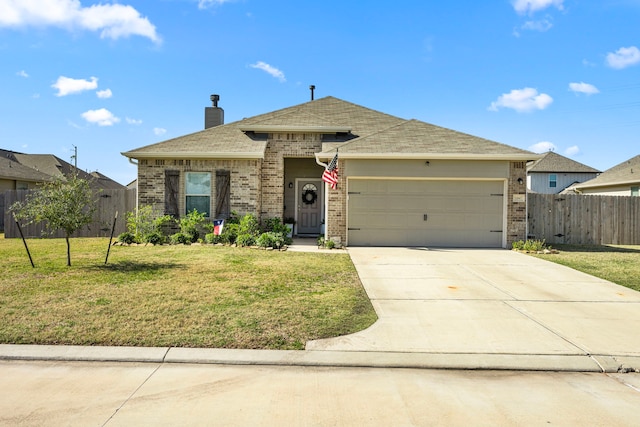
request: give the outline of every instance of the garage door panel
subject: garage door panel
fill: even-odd
[[[348,220],[348,236],[350,245],[425,246],[494,247],[502,247],[503,205],[503,181],[436,181],[402,180],[387,181],[381,180],[349,180]]]

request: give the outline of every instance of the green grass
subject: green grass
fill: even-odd
[[[559,254],[538,255],[532,254],[531,255],[566,266],[635,290],[640,292],[640,246],[615,246],[611,245],[601,246],[553,245],[553,249],[559,249]]]
[[[104,264],[109,239],[71,239],[72,267],[66,267],[66,247],[63,239],[30,239],[28,243],[36,268],[32,268],[21,240],[1,238],[0,243],[0,261],[2,268],[0,283],[0,343],[138,346],[166,346],[265,349],[302,349],[307,340],[343,335],[365,329],[377,319],[348,255],[338,254],[263,251],[251,249],[213,246],[112,246],[108,264]]]

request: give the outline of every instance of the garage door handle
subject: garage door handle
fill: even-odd
[[[428,214],[424,214],[423,216],[423,220],[426,221],[428,220]]]

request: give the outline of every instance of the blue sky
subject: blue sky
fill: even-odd
[[[49,153],[71,162],[74,146],[78,149],[78,167],[88,171],[97,170],[124,184],[136,178],[136,169],[120,152],[201,130],[210,93],[220,94],[226,123],[310,100],[309,85],[316,85],[315,97],[333,96],[407,119],[412,118],[536,152],[554,151],[603,171],[640,153],[640,0],[534,0],[353,2],[326,0],[321,2],[237,0],[122,0],[118,2],[86,0],[0,0],[0,148],[34,154]]]

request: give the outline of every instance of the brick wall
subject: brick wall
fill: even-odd
[[[211,212],[215,211],[216,190],[215,179],[217,170],[223,170],[230,171],[231,179],[230,209],[242,215],[249,213],[256,215],[260,214],[261,189],[260,172],[261,160],[219,160],[145,159],[138,162],[138,198],[139,206],[151,205],[156,213],[164,213],[165,170],[174,170],[180,172],[179,186],[180,192],[178,199],[179,205],[179,212],[185,214],[185,172],[211,172]]]
[[[513,242],[526,239],[527,216],[526,207],[526,162],[510,162],[507,202],[507,248],[511,248]],[[521,179],[523,183],[519,184],[517,179]]]
[[[269,135],[261,176],[262,188],[262,202],[260,214],[261,219],[276,217],[282,218],[284,213],[284,158],[311,158],[322,149],[321,135],[308,133],[275,133]]]
[[[347,181],[348,171],[346,170],[344,161],[338,160],[339,179],[337,189],[328,188],[328,205],[329,207],[326,234],[326,238],[333,241],[340,246],[345,244],[347,239],[347,214],[346,210],[347,204]]]

